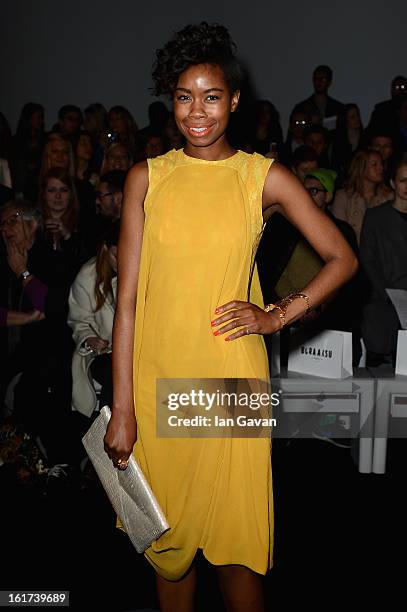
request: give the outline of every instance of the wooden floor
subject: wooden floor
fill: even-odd
[[[317,440],[296,440],[287,446],[285,440],[275,440],[273,448],[273,461],[275,508],[275,568],[263,579],[267,609],[274,612],[298,605],[321,609],[354,605],[358,599],[364,608],[375,603],[380,595],[385,596],[389,604],[405,583],[405,565],[407,509],[406,500],[407,445],[405,440],[392,440],[389,444],[387,474],[378,476],[359,474],[348,451]],[[2,466],[0,470],[1,501],[0,508],[1,590],[61,589],[70,591],[70,609],[112,612],[158,609],[152,572],[144,558],[136,553],[123,533],[114,528],[114,517],[103,491],[95,481],[81,492],[77,487],[55,496],[44,496],[40,490],[15,486]],[[198,558],[199,588],[197,595],[197,611],[214,611],[223,609],[213,570],[203,559]]]

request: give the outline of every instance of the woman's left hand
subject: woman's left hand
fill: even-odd
[[[223,326],[215,331],[213,335],[220,335],[234,329],[239,328],[236,332],[225,338],[226,341],[233,340],[248,334],[272,334],[281,329],[282,325],[282,321],[278,314],[272,311],[267,313],[259,307],[249,302],[234,300],[219,307],[215,310],[216,318],[211,323],[213,329],[221,325]]]

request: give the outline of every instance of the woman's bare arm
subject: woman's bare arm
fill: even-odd
[[[117,302],[113,331],[113,396],[112,417],[105,438],[105,450],[116,466],[118,459],[126,460],[131,454],[137,435],[133,390],[133,365],[134,333],[137,289],[144,227],[144,201],[148,187],[148,169],[146,161],[133,167],[130,171],[125,185],[118,250],[118,279]]]
[[[288,170],[278,164],[272,164],[265,182],[263,197],[263,208],[265,212],[271,207],[285,216],[302,234],[324,261],[325,265],[313,280],[302,291],[309,296],[311,306],[314,307],[325,302],[334,294],[336,290],[354,275],[358,267],[357,259],[347,242],[335,225],[316,205],[296,177]],[[290,322],[297,319],[303,314],[306,307],[305,300],[297,299],[288,307],[286,321]]]
[[[325,262],[325,266],[309,284],[303,288],[303,292],[308,296],[311,307],[315,307],[329,299],[339,287],[355,274],[358,265],[357,260],[352,250],[332,221],[322,212],[317,207],[297,178],[289,171],[279,164],[273,164],[269,170],[263,192],[263,216],[266,220],[275,212],[280,212],[299,230]],[[215,335],[222,335],[232,331],[231,335],[224,337],[228,341],[237,339],[248,333],[271,334],[281,329],[283,321],[276,310],[267,313],[256,305],[238,300],[234,300],[218,307],[215,311],[216,318],[211,322]],[[284,318],[286,323],[290,323],[303,316],[307,308],[307,300],[299,298],[294,300],[288,307]]]

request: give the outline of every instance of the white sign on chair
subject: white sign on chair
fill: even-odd
[[[294,372],[326,378],[343,379],[353,375],[352,360],[352,333],[332,330],[327,330],[320,332],[315,332],[312,336],[308,330],[302,330],[291,329],[290,350],[288,361],[288,371]]]

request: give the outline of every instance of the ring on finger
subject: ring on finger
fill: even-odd
[[[117,465],[118,469],[122,470],[126,470],[128,466],[129,462],[128,460],[118,459],[117,461]]]

